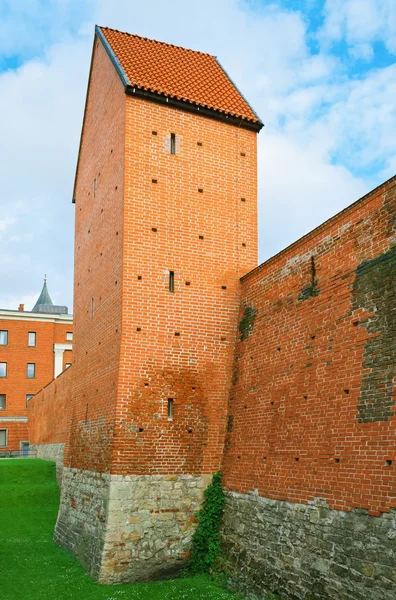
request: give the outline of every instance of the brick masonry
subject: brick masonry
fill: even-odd
[[[82,525],[84,514],[62,502],[57,531],[66,530],[70,518],[73,543],[63,541],[79,558],[81,543],[96,565],[99,559],[103,565],[90,571],[99,578],[111,555],[112,581],[139,578],[140,558],[150,552],[157,535],[156,558],[149,570],[152,575],[163,573],[172,563],[171,552],[181,558],[191,534],[178,532],[177,522],[184,523],[181,499],[195,506],[199,487],[192,485],[220,469],[225,432],[227,405],[240,291],[239,277],[257,264],[257,219],[256,132],[241,127],[126,95],[120,80],[100,40],[95,40],[74,196],[76,205],[74,331],[74,358],[65,447],[65,469],[73,469],[75,483],[88,472],[114,476],[142,477],[136,489],[146,489],[145,477],[163,478],[165,489],[170,485],[167,477],[194,477],[193,482],[175,480],[175,493],[169,497],[166,511],[141,523],[151,541],[148,547],[137,539],[129,544],[130,567],[114,539],[109,542],[115,514],[124,511],[123,520],[128,519],[128,505],[110,506],[98,533],[106,539],[106,555],[98,551],[96,531]],[[176,154],[170,154],[170,133],[176,134]],[[168,415],[168,400],[173,400],[173,417]],[[170,271],[174,272],[174,288],[170,289]]]
[[[167,576],[184,563],[194,525],[191,518],[209,478],[222,465],[227,496],[223,538],[235,585],[258,596],[267,589],[280,590],[285,598],[321,598],[359,600],[368,588],[375,600],[391,598],[395,582],[390,563],[395,560],[393,516],[396,507],[395,392],[395,334],[394,317],[396,178],[392,179],[256,269],[257,248],[256,179],[256,134],[246,129],[125,94],[122,84],[98,38],[95,43],[76,182],[75,299],[74,361],[71,376],[70,399],[66,402],[65,469],[55,540],[73,552],[96,580],[109,583]],[[48,419],[57,394],[47,391],[48,406],[39,419]],[[176,133],[176,155],[170,154],[170,133]],[[44,427],[38,423],[36,444],[42,444]],[[170,271],[174,271],[174,289],[169,288]],[[168,414],[168,399],[173,399],[173,415]]]
[[[235,351],[223,469],[225,486],[228,491],[223,537],[236,586],[245,591],[271,590],[280,592],[282,598],[388,599],[396,597],[396,533],[395,529],[396,489],[395,350],[396,346],[395,305],[396,182],[392,179],[243,278],[238,336]]]

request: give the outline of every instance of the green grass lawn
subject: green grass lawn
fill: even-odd
[[[72,556],[54,543],[52,539],[59,501],[59,490],[55,480],[55,464],[37,459],[1,459],[0,465],[0,600],[146,600],[218,599],[231,600],[237,597],[218,587],[204,576],[143,584],[130,584],[107,586],[97,585],[88,577],[83,569]]]

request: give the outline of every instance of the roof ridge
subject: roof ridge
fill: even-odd
[[[183,46],[178,45],[165,42],[144,36],[123,31],[113,28],[107,26],[103,26],[97,25],[98,28],[102,30],[107,30],[116,32],[127,36],[136,38],[157,44],[182,50],[184,51],[211,57],[215,59],[217,58],[215,55],[190,48],[187,48]]]

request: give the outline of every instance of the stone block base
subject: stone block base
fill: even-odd
[[[263,498],[253,494],[239,494],[228,492],[226,502],[222,534],[222,542],[228,559],[231,582],[235,588],[249,598],[264,598],[269,591],[279,594],[282,599],[321,600],[394,600],[396,596],[396,510],[378,517],[370,516],[365,510],[357,509],[350,512],[331,510],[323,500],[318,500],[312,505],[296,504]]]
[[[185,566],[190,551],[192,534],[195,528],[195,513],[199,510],[205,489],[211,480],[211,476],[173,475],[103,475],[89,471],[64,468],[60,508],[55,533],[56,542],[72,552],[94,579],[101,583],[113,583],[150,580],[170,576]]]
[[[56,462],[56,476],[59,486],[61,486],[62,478],[64,455],[64,444],[40,444],[31,446],[31,450],[35,450],[37,452],[36,456],[41,459]]]

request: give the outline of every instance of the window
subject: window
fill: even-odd
[[[29,332],[28,335],[28,346],[33,347],[37,346],[36,345],[36,332]]]
[[[176,137],[175,133],[171,133],[170,138],[170,153],[172,154],[176,154]]]
[[[6,410],[6,394],[0,394],[0,410]]]
[[[27,366],[27,378],[34,378],[35,376],[35,363],[28,363]]]
[[[33,394],[26,394],[26,409],[28,409],[28,403],[30,399],[35,395]]]
[[[0,362],[0,377],[6,377],[7,375],[7,363],[5,362]]]
[[[7,429],[0,429],[0,447],[7,447],[7,443],[8,431]]]
[[[6,330],[0,330],[0,345],[8,345],[8,331]]]
[[[66,340],[68,341],[72,341],[73,339],[73,333],[71,332],[67,332],[66,335]]]
[[[169,290],[170,292],[174,292],[175,291],[174,284],[174,271],[170,271],[169,274]]]
[[[170,398],[168,398],[168,419],[171,420],[173,419],[173,413],[174,403],[174,399]]]
[[[66,363],[65,366],[66,369],[70,367],[71,367],[71,363]]]

